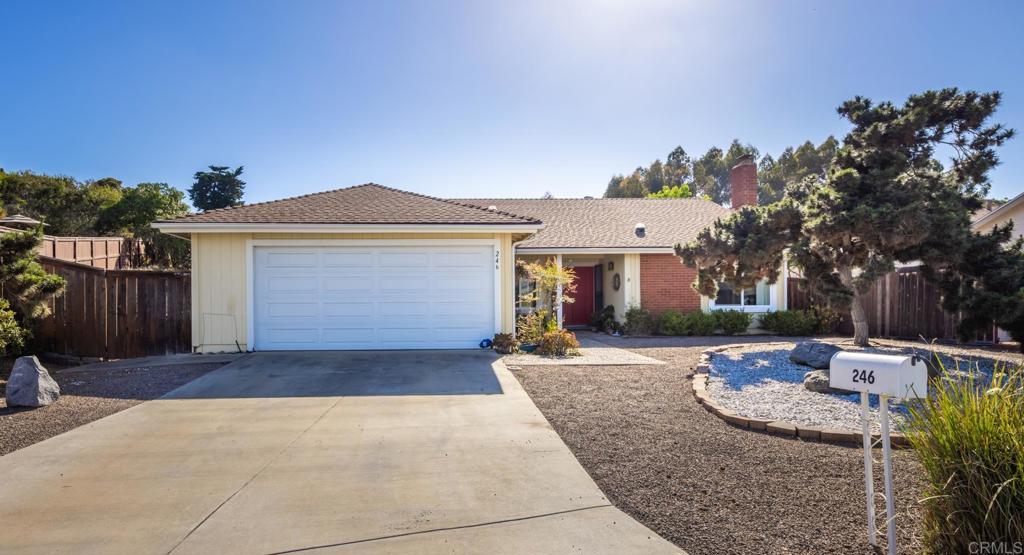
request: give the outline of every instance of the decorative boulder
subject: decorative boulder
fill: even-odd
[[[811,342],[801,342],[792,350],[789,357],[791,361],[797,364],[808,366],[817,369],[828,369],[830,360],[835,353],[843,350],[838,347],[827,343]]]
[[[60,395],[60,390],[58,385],[53,379],[35,356],[24,356],[17,359],[6,384],[6,400],[7,406],[37,407],[49,405],[57,400]]]
[[[832,393],[835,391],[830,386],[830,376],[828,370],[816,370],[805,373],[803,382],[804,388],[812,392],[823,393]]]
[[[805,389],[814,392],[832,394],[849,394],[855,392],[842,389],[835,389],[830,387],[830,374],[828,369],[820,369],[805,373],[803,383]]]

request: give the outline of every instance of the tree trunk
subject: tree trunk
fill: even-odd
[[[854,329],[854,343],[859,346],[865,347],[869,346],[869,329],[867,317],[863,304],[862,294],[856,291],[853,285],[852,269],[848,268],[838,269],[839,276],[841,283],[853,291],[853,297],[850,309],[850,314]]]
[[[862,298],[860,294],[855,292],[850,311],[852,321],[854,328],[854,343],[859,346],[866,347],[869,345],[869,327],[866,313],[863,307]]]

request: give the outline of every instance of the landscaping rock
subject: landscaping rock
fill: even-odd
[[[60,395],[60,388],[34,355],[17,358],[6,385],[6,400],[7,406],[37,407],[49,405],[56,401]]]
[[[806,390],[818,393],[837,394],[844,394],[855,393],[850,391],[841,389],[835,389],[830,387],[830,374],[828,369],[823,370],[814,370],[805,374],[803,384]]]
[[[825,369],[829,368],[830,360],[835,353],[843,350],[838,347],[827,343],[811,342],[801,342],[792,350],[789,357],[791,361],[797,364],[808,366],[817,369]]]

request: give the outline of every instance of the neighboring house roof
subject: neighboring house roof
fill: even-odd
[[[998,205],[994,205],[988,204],[983,208],[975,212],[972,216],[972,227],[976,228],[993,221],[998,221],[1003,214],[1007,214],[1016,206],[1020,205],[1024,200],[1024,193],[1021,193],[1008,201]]]
[[[15,225],[38,226],[41,222],[30,217],[19,214],[11,215],[0,218],[0,224]]]
[[[720,218],[727,216],[731,210],[713,202],[701,199],[662,199],[612,198],[608,199],[456,199],[461,203],[471,204],[486,208],[492,206],[498,210],[535,218],[544,223],[544,228],[518,244],[517,249],[596,248],[624,249],[667,248],[696,239],[697,234]],[[635,228],[641,222],[645,227],[644,237],[637,236]]]
[[[490,210],[450,200],[436,198],[372,184],[357,186],[285,199],[208,211],[179,218],[157,222],[158,228],[162,224],[182,225],[201,224],[417,224],[476,225],[540,224],[538,220],[496,210]]]

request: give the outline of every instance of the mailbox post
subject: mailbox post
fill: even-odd
[[[927,397],[927,368],[923,361],[915,356],[900,356],[841,351],[836,353],[830,361],[830,384],[832,388],[858,391],[861,395],[862,421],[869,544],[877,547],[877,534],[874,504],[872,441],[870,430],[869,396],[876,393],[880,398],[880,420],[885,490],[888,555],[896,555],[895,515],[891,457],[889,406],[889,398],[911,399]]]

